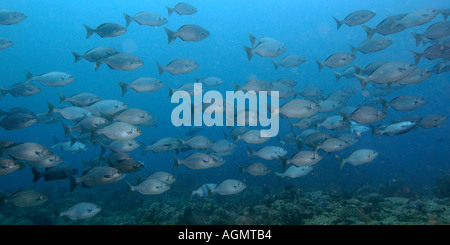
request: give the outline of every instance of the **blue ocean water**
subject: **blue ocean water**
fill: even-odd
[[[314,57],[322,61],[335,52],[350,52],[350,45],[357,46],[367,38],[361,25],[351,27],[344,24],[338,31],[332,16],[342,20],[351,12],[362,9],[373,10],[377,15],[364,25],[374,27],[388,16],[423,8],[440,9],[449,7],[447,1],[404,1],[400,4],[392,1],[277,1],[270,0],[254,1],[189,0],[199,10],[195,14],[182,16],[175,13],[168,17],[166,6],[175,6],[179,1],[147,1],[143,0],[123,1],[67,1],[47,0],[43,1],[5,0],[0,3],[0,9],[14,9],[26,14],[28,18],[18,24],[0,26],[0,36],[13,41],[13,46],[0,51],[0,85],[5,88],[26,80],[25,70],[35,75],[53,71],[67,72],[77,78],[73,83],[60,87],[48,87],[32,82],[42,88],[42,93],[29,97],[13,97],[8,94],[0,102],[0,109],[4,111],[17,107],[27,108],[37,113],[48,111],[47,102],[59,105],[58,92],[67,96],[84,92],[94,93],[103,99],[113,99],[125,102],[129,107],[146,110],[160,121],[153,127],[141,127],[142,133],[137,140],[148,144],[165,137],[187,138],[188,127],[173,127],[170,114],[176,105],[169,103],[168,86],[176,88],[185,83],[209,76],[223,78],[224,84],[206,90],[233,91],[232,83],[241,85],[254,76],[271,82],[285,77],[297,81],[296,90],[310,85],[324,90],[324,96],[341,89],[352,88],[357,91],[346,105],[358,107],[367,97],[356,78],[336,80],[332,70],[342,72],[344,67],[332,69],[325,67],[319,72]],[[33,176],[29,167],[0,177],[0,194],[9,195],[21,189],[39,189],[50,192],[49,204],[63,210],[83,199],[83,193],[113,193],[118,195],[116,202],[120,203],[121,195],[142,200],[139,193],[127,194],[126,181],[136,183],[135,176],[145,177],[155,171],[168,171],[178,178],[170,190],[150,200],[168,199],[181,204],[191,197],[185,194],[206,183],[219,183],[227,179],[238,179],[245,182],[247,189],[242,192],[267,188],[274,193],[284,190],[287,185],[310,191],[325,190],[336,192],[347,192],[366,185],[377,189],[382,184],[401,181],[419,196],[432,190],[439,178],[449,173],[450,160],[448,135],[450,131],[447,121],[440,126],[432,129],[418,128],[402,135],[377,137],[369,132],[363,134],[356,144],[337,153],[344,158],[359,148],[375,149],[380,154],[373,162],[359,166],[347,164],[341,170],[334,154],[323,153],[324,159],[314,166],[314,171],[303,177],[280,181],[273,173],[283,171],[281,162],[258,159],[272,169],[272,173],[259,177],[238,172],[238,167],[256,160],[248,157],[247,146],[255,150],[266,145],[280,145],[275,137],[263,145],[251,145],[239,140],[237,150],[230,156],[225,157],[227,163],[217,168],[202,170],[191,170],[183,166],[173,169],[172,152],[141,154],[140,148],[129,154],[146,164],[143,170],[126,175],[124,179],[108,185],[90,188],[77,187],[74,193],[68,192],[69,180],[32,182]],[[406,115],[417,115],[421,117],[431,114],[449,114],[450,91],[448,83],[450,76],[448,72],[434,75],[423,82],[406,86],[383,97],[388,102],[400,95],[413,95],[425,98],[428,102],[422,107],[413,111],[387,110],[387,117],[373,126],[385,125]],[[394,43],[385,50],[369,54],[357,53],[356,58],[350,65],[364,66],[378,60],[397,61],[415,63],[410,51],[421,52],[425,49],[421,44],[417,47],[411,32],[422,33],[433,23],[444,20],[440,14],[429,22],[388,36]],[[297,67],[274,69],[271,58],[254,55],[250,62],[241,46],[250,46],[249,33],[256,37],[269,36],[285,44],[287,51],[275,61],[291,53],[306,56],[309,61]],[[95,72],[95,64],[84,60],[74,63],[71,51],[81,53],[98,46],[111,47],[121,52],[134,54],[143,60],[145,66],[131,71],[112,70],[104,64]],[[125,26],[124,13],[132,15],[144,10],[158,13],[168,19],[168,23],[159,27],[142,26],[133,21],[122,36],[103,38],[95,34],[87,39],[84,24],[94,28],[103,23],[112,22]],[[0,139],[18,142],[35,142],[51,148],[54,137],[63,140],[65,131],[59,124],[36,124],[24,129],[8,131],[0,128]],[[212,35],[199,42],[185,42],[179,39],[168,45],[164,26],[174,31],[184,24],[197,24],[208,30]],[[136,93],[130,89],[123,98],[117,81],[128,83],[141,76],[156,77],[164,82],[164,87],[152,93]],[[64,158],[64,163],[76,167],[80,173],[89,168],[80,163],[100,155],[100,146],[88,144],[88,151],[80,153],[65,152],[59,149],[51,149]],[[177,58],[188,58],[200,63],[199,68],[187,74],[173,75],[166,72],[159,76],[156,61],[164,65]],[[223,139],[223,131],[230,131],[225,127],[206,127],[198,133],[214,140]],[[421,58],[417,68],[432,70],[438,61]],[[280,119],[280,136],[291,132],[287,119]],[[298,151],[296,145],[287,145],[289,158]],[[177,154],[180,159],[188,156],[192,151]],[[90,202],[105,202],[90,196]],[[109,207],[105,209],[112,213],[121,211]],[[291,99],[282,99],[281,105]],[[366,90],[373,91],[373,87],[369,86]],[[104,211],[103,215],[112,215]]]

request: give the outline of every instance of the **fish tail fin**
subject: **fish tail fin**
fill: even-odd
[[[242,137],[243,136],[239,135],[234,139],[234,144],[236,144]]]
[[[121,88],[122,92],[122,98],[126,93],[128,88],[128,84],[124,83],[120,81],[117,81],[117,82]]]
[[[94,32],[94,29],[91,28],[84,24],[84,26],[87,32],[86,37],[87,40]]]
[[[333,19],[336,21],[337,25],[337,30],[339,30],[343,23],[344,22],[340,20],[333,16]]]
[[[362,26],[364,29],[367,35],[367,39],[369,39],[375,34],[375,30],[365,25],[362,25]]]
[[[356,65],[353,65],[354,71],[355,69],[356,74],[361,74],[361,68]]]
[[[83,58],[82,55],[79,54],[73,51],[71,51],[71,52],[74,57],[74,63],[75,63],[82,59]]]
[[[253,150],[249,147],[247,147],[248,152],[247,150],[247,152],[249,156],[249,157],[253,158]]]
[[[147,145],[141,142],[140,143],[141,155],[146,155],[147,149]]]
[[[415,64],[417,65],[422,57],[423,57],[423,53],[419,53],[411,51],[411,52],[415,59]]]
[[[252,34],[248,33],[249,39],[252,45],[252,47],[253,47],[257,46],[255,45],[256,41],[256,39]]]
[[[160,77],[164,71],[164,67],[161,66],[157,60],[156,63],[158,68],[159,74]]]
[[[281,156],[279,158],[282,164],[283,168],[283,170],[285,170],[287,166],[288,162],[287,164],[287,159]]]
[[[70,186],[69,188],[71,193],[74,190],[77,185],[77,183],[76,179],[73,175],[69,174],[67,174],[67,176],[70,182]]]
[[[168,44],[169,44],[175,41],[176,37],[174,34],[174,32],[165,27],[164,28],[164,29],[167,35],[168,39]]]
[[[447,9],[438,9],[438,12],[441,13],[441,14],[443,17],[446,22],[449,15],[449,13]]]
[[[171,97],[173,95],[174,91],[174,89],[170,86],[168,86],[169,92],[168,97]]]
[[[279,66],[279,64],[273,60],[272,61],[274,65],[274,68],[276,71]]]
[[[8,94],[8,90],[2,87],[0,87],[0,101],[2,99]]]
[[[337,155],[334,156],[337,158],[337,159],[340,165],[340,169],[342,169],[343,165],[344,167],[345,161],[345,160]]]
[[[68,135],[70,136],[70,147],[72,147],[77,141],[77,140],[72,134]]]
[[[50,115],[54,113],[54,111],[56,108],[54,105],[49,102],[47,102],[47,103],[49,110],[47,113],[47,115]]]
[[[233,82],[232,81],[232,85],[234,88],[235,92],[240,90],[240,86],[239,86]]]
[[[351,45],[350,44],[350,48],[353,55],[356,55],[356,52],[359,50],[357,48]]]
[[[26,80],[25,83],[27,83],[33,79],[33,75],[28,71],[26,70],[24,71],[26,76]]]
[[[95,71],[97,71],[99,67],[103,64],[102,62],[98,61],[97,63],[96,61],[95,67]]]
[[[175,169],[181,164],[181,160],[176,157],[173,155],[172,156],[172,157],[174,164],[173,168]]]
[[[33,178],[33,183],[34,183],[40,179],[43,175],[43,174],[34,168],[30,169],[32,170]]]
[[[126,27],[127,29],[129,25],[133,20],[133,18],[125,13],[123,14],[126,22]]]
[[[295,127],[295,126],[289,119],[288,122],[290,126],[290,130],[292,131]]]
[[[335,74],[336,78],[336,81],[337,83],[342,76],[342,74],[335,71],[332,72]]]
[[[423,35],[417,33],[411,32],[411,33],[416,40],[416,47],[418,46],[423,39]]]
[[[168,11],[168,17],[170,17],[174,10],[174,8],[169,8],[171,7],[166,6],[166,8]]]
[[[65,102],[67,98],[60,92],[58,92],[58,93],[60,100],[59,106],[60,105],[61,105]]]
[[[67,138],[70,134],[71,136],[72,128],[70,126],[61,121],[61,124],[64,130],[65,138]]]
[[[323,63],[316,58],[314,58],[316,61],[318,65],[319,73],[321,71],[324,65]]]
[[[131,191],[135,191],[135,187],[132,185],[127,181],[125,181],[128,187],[128,193],[133,192]]]
[[[244,49],[247,55],[248,61],[250,61],[254,53],[253,49],[245,46],[243,46]]]
[[[380,102],[382,105],[382,111],[385,112],[389,106],[389,103],[385,100],[383,98],[379,98],[381,99],[381,102]]]
[[[358,77],[358,79],[360,82],[362,90],[364,90],[368,82],[367,78],[362,76],[355,73],[353,74],[357,79]]]

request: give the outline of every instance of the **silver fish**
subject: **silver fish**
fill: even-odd
[[[24,142],[26,143],[21,143],[2,150],[2,152],[16,159],[28,161],[39,161],[48,158],[52,153],[49,149],[37,143],[31,142]]]
[[[133,108],[129,108],[114,116],[113,119],[117,121],[124,122],[134,125],[138,125],[143,124],[147,122],[153,118],[153,116],[145,110]]]
[[[270,170],[265,164],[259,162],[255,162],[245,167],[239,167],[239,171],[242,172],[246,172],[251,175],[254,176],[263,176],[271,172],[271,168]]]
[[[311,101],[302,99],[294,99],[289,101],[283,105],[279,108],[272,108],[270,109],[274,112],[271,113],[279,113],[281,117],[286,118],[305,118],[313,116],[316,113],[320,110],[320,106],[317,104]]]
[[[273,85],[268,81],[260,79],[258,79],[254,78],[256,79],[251,79],[241,86],[239,86],[233,83],[232,84],[235,90],[236,91],[237,91],[241,90],[246,92],[251,91],[257,92],[264,91],[270,91],[273,87]]]
[[[316,57],[315,59],[318,65],[319,71],[319,72],[322,70],[323,66],[327,66],[330,68],[335,68],[345,66],[354,61],[356,57],[355,55],[345,52],[337,52],[327,57],[325,61],[321,62]]]
[[[5,38],[0,38],[0,50],[5,49],[12,46],[13,44],[13,42]]]
[[[162,152],[164,152],[176,150],[181,146],[182,141],[178,138],[169,137],[165,137],[152,143],[151,145],[147,146],[143,144],[141,145],[142,149],[142,153],[144,154],[148,151],[151,151],[155,153]]]
[[[167,19],[156,13],[148,11],[142,11],[133,16],[128,15],[124,13],[124,17],[126,21],[126,28],[128,28],[129,24],[133,21],[134,21],[140,25],[155,26],[161,26],[167,23]]]
[[[395,123],[388,125],[384,125],[377,127],[377,128],[371,125],[372,131],[372,132],[377,134],[379,136],[386,135],[391,136],[400,135],[408,132],[413,129],[417,126],[417,122],[403,121],[401,122]]]
[[[93,203],[83,202],[81,202],[74,205],[68,209],[59,213],[59,217],[65,216],[69,218],[71,220],[81,220],[93,217],[94,216],[99,213],[102,209],[97,205]]]
[[[385,110],[388,106],[396,110],[401,111],[405,111],[414,110],[419,108],[426,104],[427,100],[423,98],[416,96],[398,96],[390,102],[388,103],[384,100],[382,101],[384,109]]]
[[[164,29],[168,37],[168,42],[169,44],[175,41],[176,38],[179,38],[184,41],[196,42],[201,41],[205,39],[210,36],[210,35],[209,31],[200,26],[191,24],[181,26],[177,31],[174,32],[169,29],[165,27]]]
[[[128,108],[128,105],[121,101],[115,100],[101,100],[87,107],[84,107],[94,115],[102,117],[103,116],[109,117],[115,115],[115,114],[125,110]]]
[[[60,109],[55,107],[54,105],[49,102],[48,101],[48,106],[49,110],[47,114],[50,115],[54,113],[58,113],[60,115],[65,119],[73,121],[79,121],[91,115],[92,114],[89,110],[79,107],[75,106],[71,106],[65,107]]]
[[[240,135],[237,135],[234,142],[235,143],[241,139],[250,144],[262,144],[266,142],[272,138],[268,137],[262,137],[261,135],[261,131],[259,130],[249,130],[244,133]]]
[[[84,172],[81,177],[71,177],[70,180],[71,180],[70,191],[73,191],[77,184],[82,183],[86,187],[92,187],[104,185],[109,184],[115,182],[119,180],[123,177],[123,174],[115,168],[103,166],[94,167]]]
[[[425,129],[434,128],[432,127],[437,127],[444,123],[448,117],[448,116],[440,114],[431,114],[426,116],[419,121],[419,126],[420,126]]]
[[[424,8],[426,9],[418,9],[408,13],[400,19],[391,18],[392,23],[393,21],[393,26],[400,25],[404,26],[408,28],[424,24],[430,21],[439,14],[439,11],[435,9],[428,9]]]
[[[67,73],[63,72],[57,72],[59,71],[45,73],[37,76],[32,75],[32,74],[27,71],[25,71],[27,79],[26,79],[25,83],[27,83],[31,81],[37,81],[43,85],[51,87],[54,87],[63,86],[71,83],[76,80],[73,76]]]
[[[337,24],[337,29],[339,30],[342,24],[345,24],[349,26],[353,26],[363,24],[367,22],[373,18],[376,14],[375,12],[368,10],[359,10],[353,12],[346,16],[344,20],[340,20],[334,17],[333,17]]]
[[[185,145],[195,149],[206,149],[212,146],[213,142],[213,141],[206,137],[205,136],[197,135],[198,136],[194,136],[186,140],[182,140],[182,146]]]
[[[14,97],[23,97],[36,95],[42,91],[42,89],[35,85],[28,83],[23,82],[21,83],[17,83],[13,85],[9,88],[8,89],[0,87],[0,99],[2,99],[9,93]]]
[[[0,157],[0,176],[9,174],[19,169],[20,167],[20,165],[14,161],[10,159],[6,158]]]
[[[412,73],[417,67],[413,64],[402,62],[388,62],[381,65],[367,77],[364,77],[357,74],[354,74],[360,81],[362,89],[364,89],[367,83],[371,81],[378,83],[390,83],[398,81],[406,77]]]
[[[294,164],[294,165],[299,167],[304,166],[311,166],[317,163],[324,158],[323,157],[323,156],[318,153],[314,151],[300,151],[297,153],[289,159],[281,158],[282,164],[283,162],[283,166],[287,166],[287,164]]]
[[[159,73],[160,77],[164,71],[166,71],[173,75],[183,74],[191,72],[200,66],[199,65],[198,63],[192,60],[186,59],[178,59],[171,61],[166,67],[161,66],[158,62],[156,62],[158,67]]]
[[[173,184],[176,180],[176,179],[172,174],[162,171],[158,171],[154,172],[145,178],[148,179],[157,179],[162,181],[170,185],[171,184]]]
[[[254,152],[249,146],[248,149],[248,153],[250,157],[257,156],[266,160],[269,160],[280,159],[280,158],[285,156],[288,152],[287,150],[281,147],[275,146],[265,146],[260,149]]]
[[[190,155],[183,159],[179,159],[174,156],[172,156],[174,162],[174,166],[175,168],[179,166],[180,165],[184,165],[189,168],[192,169],[203,169],[219,167],[225,163],[225,159],[222,158],[212,154],[208,154],[199,152],[197,152]]]
[[[277,57],[281,55],[287,50],[286,45],[276,40],[272,39],[273,40],[261,42],[257,45],[252,48],[246,47],[248,46],[243,46],[244,49],[247,55],[248,60],[250,61],[255,53],[262,57]]]
[[[241,181],[233,179],[227,179],[219,184],[213,189],[210,190],[210,192],[214,194],[225,195],[233,195],[239,193],[245,189],[246,187],[246,185]]]
[[[178,3],[175,7],[172,8],[167,6],[166,7],[168,11],[168,15],[170,18],[170,15],[174,12],[175,12],[179,15],[190,15],[194,14],[198,11],[196,7],[190,4],[184,2],[180,2],[182,3]]]
[[[350,46],[351,49],[353,54],[356,54],[358,51],[364,53],[364,54],[376,52],[383,50],[390,46],[393,43],[392,39],[391,39],[384,37],[373,37],[364,41],[357,47]]]
[[[197,82],[200,82],[207,86],[213,87],[214,86],[218,86],[224,83],[224,81],[220,78],[212,76],[201,79],[197,79]]]
[[[364,124],[372,123],[380,121],[385,117],[386,117],[386,113],[383,111],[373,107],[367,106],[362,106],[357,109],[349,116],[347,118],[355,121],[359,123]]]
[[[10,196],[5,198],[4,202],[7,203],[11,203],[16,206],[19,207],[29,207],[41,205],[47,201],[48,197],[45,195],[35,190],[31,189],[25,189],[16,192]]]
[[[128,123],[122,122],[116,122],[112,124],[105,127],[101,129],[96,132],[98,135],[103,135],[109,138],[109,139],[120,140],[130,140],[135,138],[141,135],[141,130],[135,126]]]
[[[155,78],[149,77],[140,77],[127,84],[117,80],[117,82],[120,86],[122,90],[122,96],[124,96],[127,91],[128,88],[130,88],[136,92],[152,92],[156,91],[162,87],[164,86],[163,82]]]
[[[58,93],[60,98],[60,102],[59,106],[66,102],[68,102],[75,106],[80,107],[90,106],[91,105],[101,100],[101,98],[94,94],[90,93],[81,93],[75,94],[69,97],[64,96],[62,93]]]
[[[307,62],[307,58],[305,56],[299,55],[291,55],[284,57],[281,61],[277,62],[276,63],[273,59],[272,61],[274,65],[274,69],[276,70],[279,66],[288,67],[294,67],[299,66],[304,63]]]
[[[428,39],[429,40],[435,40],[440,39],[446,37],[450,35],[450,22],[448,21],[440,21],[442,22],[437,22],[429,26],[423,34],[419,34],[414,32],[410,32],[416,40],[416,46],[418,46],[419,45],[422,40],[423,42],[424,47],[428,41],[424,40],[424,38]]]
[[[79,60],[84,59],[88,60],[90,62],[97,62],[100,60],[119,53],[118,51],[112,48],[108,47],[102,47],[104,46],[100,47],[93,48],[87,51],[83,54],[82,55],[72,51],[71,52],[74,57],[74,63],[78,62]]]
[[[16,24],[26,19],[27,17],[26,15],[16,10],[0,9],[0,25],[9,25]]]
[[[0,123],[0,127],[1,127],[7,130],[16,130],[25,128],[29,127],[37,122],[37,118],[35,114],[33,113],[28,113],[16,112],[18,113],[13,113],[8,115],[1,120]]]
[[[145,195],[155,195],[163,193],[169,190],[170,186],[166,183],[158,179],[148,179],[143,181],[143,182],[136,186],[132,186],[130,183],[126,182],[128,185],[131,191],[137,191],[142,194]]]
[[[373,29],[365,25],[363,25],[363,27],[367,34],[367,38],[369,39],[376,33],[378,33],[384,36],[395,33],[400,32],[406,29],[407,27],[400,24],[401,25],[394,23],[397,21],[403,18],[407,14],[396,14],[398,15],[390,16],[381,22]]]
[[[294,178],[302,177],[306,175],[312,171],[313,169],[312,167],[308,166],[299,166],[291,165],[287,170],[282,173],[276,172],[275,173],[276,176],[281,179],[285,177]]]
[[[127,31],[125,28],[118,24],[114,23],[105,23],[100,25],[95,29],[90,28],[89,26],[85,25],[84,26],[87,32],[86,37],[87,40],[91,35],[95,33],[99,35],[99,36],[103,38],[106,37],[114,37],[119,36],[123,34]]]
[[[373,161],[379,154],[379,153],[373,150],[369,149],[361,149],[354,151],[351,155],[344,159],[335,154],[335,156],[338,160],[340,164],[340,165],[341,170],[345,163],[349,163],[353,165],[360,165],[368,163]]]
[[[34,168],[51,168],[56,166],[63,162],[64,160],[62,157],[56,154],[52,154],[44,159],[36,161],[30,161],[26,162],[26,166],[27,165]]]
[[[96,62],[95,70],[97,70],[103,63],[107,64],[109,68],[116,70],[127,71],[138,69],[144,65],[144,63],[141,59],[134,55],[125,53],[120,53],[101,59]]]

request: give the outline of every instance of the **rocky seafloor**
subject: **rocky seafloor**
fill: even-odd
[[[175,196],[145,196],[135,193],[123,194],[122,190],[110,192],[92,192],[86,191],[78,193],[76,198],[69,194],[54,201],[36,207],[20,208],[7,204],[0,206],[0,224],[5,225],[149,225],[446,225],[450,224],[450,176],[446,175],[439,180],[435,188],[427,194],[418,195],[400,182],[384,184],[377,188],[363,186],[353,191],[345,193],[318,190],[314,191],[304,191],[298,186],[285,186],[282,190],[272,191],[265,188],[261,189],[249,189],[233,196],[191,197],[186,193]],[[71,207],[67,203],[76,203],[80,198],[87,200],[91,199],[104,200],[96,203],[102,207],[102,211],[94,217],[85,220],[73,221],[66,218],[57,216],[58,209]]]

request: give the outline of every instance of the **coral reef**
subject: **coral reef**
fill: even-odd
[[[415,191],[404,188],[405,184],[401,182],[382,184],[378,190],[368,186],[363,186],[351,192],[341,193],[321,190],[313,191],[304,191],[298,186],[286,186],[280,190],[254,189],[250,187],[244,192],[233,196],[216,196],[200,197],[167,193],[167,195],[155,196],[145,196],[119,191],[106,192],[100,191],[91,193],[81,192],[82,196],[88,200],[95,197],[102,199],[98,204],[103,207],[100,214],[85,220],[73,221],[63,217],[57,217],[56,207],[65,208],[77,200],[73,197],[62,194],[62,198],[41,206],[26,208],[19,208],[5,204],[0,207],[0,221],[2,225],[38,224],[53,225],[63,225],[67,224],[76,225],[108,225],[112,224],[119,225],[133,224],[142,225],[292,225],[389,225],[450,224],[450,198],[443,194],[447,184],[447,178],[439,182],[435,190],[428,195],[410,195]],[[58,194],[52,193],[53,197]]]

